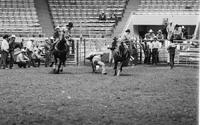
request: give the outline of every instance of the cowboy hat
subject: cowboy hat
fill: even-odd
[[[15,38],[16,37],[13,33],[10,37],[11,38]]]
[[[25,49],[21,49],[21,52],[26,52],[26,50]]]
[[[150,28],[149,33],[152,33],[154,31],[151,29]]]
[[[56,26],[55,29],[60,29],[60,27],[58,26]]]
[[[160,30],[158,30],[158,33],[162,33],[162,31]]]

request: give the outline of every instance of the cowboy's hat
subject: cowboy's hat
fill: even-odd
[[[151,29],[150,28],[149,33],[153,33],[153,30]]]

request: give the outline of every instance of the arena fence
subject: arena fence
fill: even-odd
[[[74,42],[73,42],[71,47],[70,48],[70,53],[66,63],[68,64],[79,65],[84,65],[88,63],[90,61],[85,58],[92,52],[94,52],[99,51],[104,52],[103,58],[102,58],[104,62],[108,63],[111,57],[111,52],[108,48],[109,45],[110,47],[113,40],[110,38],[74,38]],[[200,56],[199,51],[199,41],[193,42],[195,41],[187,40],[185,41],[179,40],[176,41],[177,47],[175,57],[175,63],[178,64],[189,65],[193,64],[198,65],[199,63]],[[168,43],[166,40],[162,45],[161,49],[159,49],[159,62],[162,63],[167,63],[169,55],[168,51],[167,50]],[[144,61],[144,52],[142,47],[140,43],[138,41],[137,48],[137,54],[136,59],[137,57],[137,63],[142,64]],[[25,40],[23,41],[27,41],[31,38],[24,37],[26,38],[21,37],[17,37],[16,42],[21,42],[23,38]],[[42,43],[46,38],[42,37],[44,38],[34,38],[34,40],[38,42],[37,43],[42,44]],[[2,40],[1,38],[0,41]]]

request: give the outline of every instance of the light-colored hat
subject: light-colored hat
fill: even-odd
[[[9,37],[13,38],[17,37],[13,34]]]
[[[155,39],[157,39],[156,35],[154,38]]]
[[[59,25],[58,27],[57,25],[55,29],[60,29]]]
[[[162,33],[162,31],[160,30],[158,30],[158,33]]]
[[[152,33],[154,31],[151,29],[150,28],[149,33]]]
[[[26,52],[26,50],[25,49],[21,49],[21,52]]]

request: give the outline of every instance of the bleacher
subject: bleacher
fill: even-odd
[[[180,15],[199,15],[200,11],[200,1],[198,0],[141,0],[141,2],[136,13],[136,14],[141,15],[150,15],[152,14],[171,15],[175,14]]]
[[[40,26],[36,12],[36,9],[34,5],[34,0],[0,0],[0,35],[7,34],[5,33],[14,34],[17,36],[26,36],[24,37],[32,36],[36,35],[36,36],[42,33],[42,29]]]
[[[111,20],[107,18],[109,18],[111,13],[113,12],[117,14],[118,18],[122,18],[124,10],[126,6],[126,0],[48,0],[50,9],[52,15],[54,26],[54,27],[62,25],[64,26],[68,24],[68,22],[73,22],[74,26],[73,30],[72,31],[72,36],[75,37],[79,37],[81,33],[84,37],[103,37],[110,36],[116,23],[115,24],[115,20]],[[106,21],[102,21],[98,20],[99,16],[99,15],[102,10],[106,13],[107,19]]]

